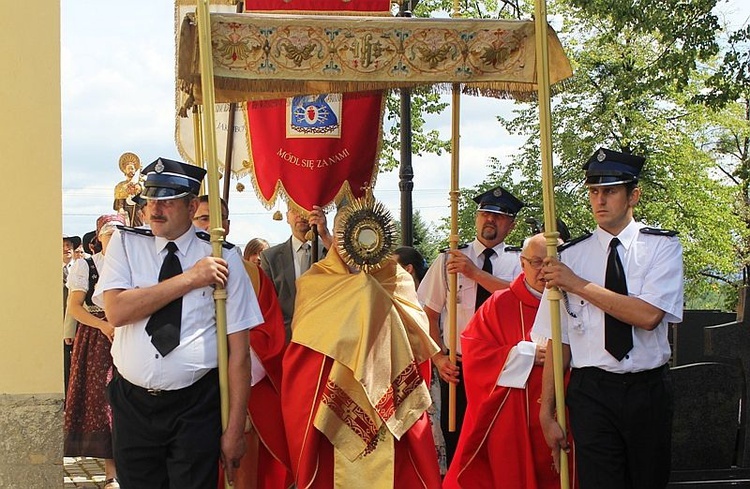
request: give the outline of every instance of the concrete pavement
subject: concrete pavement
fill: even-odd
[[[103,460],[101,459],[82,457],[64,457],[64,489],[83,488],[90,489],[99,488],[103,488],[105,477]]]

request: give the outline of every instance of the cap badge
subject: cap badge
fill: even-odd
[[[493,191],[493,195],[496,197],[501,197],[503,193],[501,189],[496,189]]]
[[[155,166],[154,169],[156,172],[157,173],[161,173],[163,172],[165,168],[163,162],[159,161],[158,161]]]
[[[600,149],[596,157],[596,158],[598,162],[602,162],[606,159],[606,155],[603,150]]]

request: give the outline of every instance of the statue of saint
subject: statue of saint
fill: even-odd
[[[114,189],[114,196],[113,209],[125,217],[126,223],[130,226],[136,227],[143,224],[141,218],[137,205],[133,198],[142,192],[143,186],[142,184],[143,178],[140,173],[141,165],[139,157],[130,151],[122,154],[119,160],[119,168],[123,172],[125,179],[117,184]]]

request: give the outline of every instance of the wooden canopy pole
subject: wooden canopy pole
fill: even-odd
[[[451,213],[451,232],[449,238],[449,250],[456,250],[458,246],[458,211],[459,183],[460,112],[460,84],[452,84],[451,147],[451,187],[450,191]],[[457,299],[458,279],[457,274],[452,273],[448,275],[448,320],[449,332],[448,343],[450,363],[457,365]],[[449,418],[448,423],[450,432],[456,431],[456,385],[449,382]],[[460,17],[459,0],[454,0],[452,18]]]
[[[547,256],[557,256],[558,234],[556,227],[556,219],[552,159],[550,87],[546,0],[535,0],[535,28],[538,98],[540,121],[540,143],[542,166],[542,182]],[[550,302],[553,364],[557,420],[565,436],[567,436],[561,335],[560,312],[559,304],[562,296],[558,288],[553,288],[547,293]],[[567,452],[560,450],[560,480],[562,489],[569,489],[569,470]]]
[[[199,35],[203,113],[204,120],[203,127],[204,153],[207,171],[211,244],[213,257],[222,257],[222,248],[225,232],[222,225],[218,178],[218,164],[215,128],[215,102],[209,8],[207,0],[199,0],[196,10]],[[215,286],[214,297],[216,308],[216,319],[218,359],[222,431],[227,428],[229,416],[228,354],[226,304],[227,295],[225,287]],[[224,484],[227,489],[231,487],[225,478]]]

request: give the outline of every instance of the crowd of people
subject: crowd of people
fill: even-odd
[[[568,488],[664,488],[669,480],[672,400],[669,382],[667,324],[682,321],[682,249],[675,232],[647,227],[632,216],[642,192],[638,184],[644,158],[601,148],[583,165],[595,231],[576,238],[559,240],[556,256],[547,256],[553,235],[532,234],[517,248],[505,242],[525,204],[500,185],[476,196],[475,240],[439,254],[430,267],[417,249],[403,246],[367,274],[349,261],[339,238],[345,212],[336,213],[331,225],[320,206],[305,214],[289,207],[290,239],[274,246],[261,238],[250,239],[243,250],[225,240],[220,257],[212,257],[207,196],[198,196],[206,170],[161,157],[143,169],[129,161],[122,167],[129,183],[138,169],[138,195],[124,197],[132,219],[121,212],[99,216],[95,230],[83,238],[63,236],[64,350],[66,355],[64,455],[105,459],[105,488],[222,488],[225,480],[239,488],[492,488],[549,489],[561,487],[561,460],[568,460]],[[557,423],[552,351],[551,287],[560,291],[559,310],[569,429]],[[226,299],[227,413],[222,420],[219,385],[215,296]],[[456,351],[449,351],[449,282],[456,275]],[[229,206],[222,199],[222,228],[230,234]],[[449,413],[449,391],[456,392],[455,413]],[[447,421],[455,415],[455,430]]]

